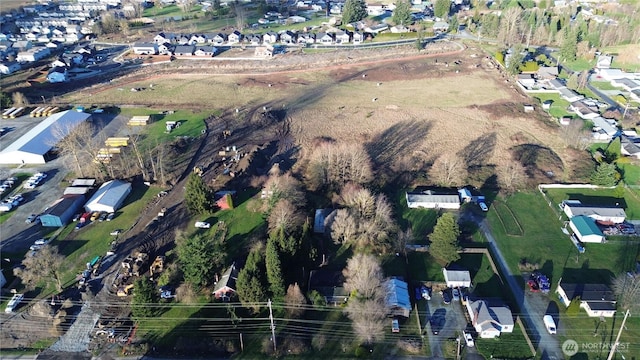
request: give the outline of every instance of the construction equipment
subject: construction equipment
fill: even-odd
[[[140,271],[147,261],[149,256],[145,253],[136,253],[135,255],[126,257],[122,263],[122,267],[125,271],[125,276],[140,276]]]
[[[117,296],[122,297],[124,297],[130,295],[131,288],[132,290],[134,286],[134,284],[127,284],[129,285],[122,286],[118,288],[117,292]]]
[[[159,218],[164,217],[167,211],[168,210],[164,207],[158,212],[157,217]]]
[[[162,272],[164,267],[164,263],[165,257],[163,256],[157,256],[153,262],[150,267],[150,272],[151,276],[153,276]]]
[[[194,166],[193,171],[193,172],[199,176],[202,176],[203,174],[203,167],[201,166]]]

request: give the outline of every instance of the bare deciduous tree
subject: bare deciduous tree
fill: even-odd
[[[505,190],[510,192],[514,191],[524,186],[527,177],[526,174],[525,169],[519,162],[515,161],[511,161],[504,166],[499,167],[498,174],[498,181],[501,187]]]
[[[331,232],[331,236],[336,244],[349,243],[353,241],[356,237],[358,229],[357,225],[354,218],[349,213],[348,209],[340,209],[336,211],[335,216],[331,222],[330,226]]]
[[[245,28],[246,24],[246,11],[242,3],[236,2],[234,6],[234,9],[236,24],[237,29],[241,31],[241,30]]]
[[[12,94],[12,101],[14,106],[17,107],[22,107],[30,105],[30,103],[26,96],[23,93],[19,92],[15,92],[13,93]]]
[[[453,154],[446,154],[439,157],[433,164],[429,173],[430,176],[437,185],[446,186],[461,185],[467,173],[463,162],[461,158]]]
[[[281,174],[280,175],[279,170],[272,169],[269,176],[264,185],[263,189],[266,195],[263,209],[266,213],[270,212],[275,205],[282,199],[286,200],[298,207],[304,207],[305,201],[305,194],[302,190],[301,183],[289,173]]]
[[[383,278],[383,272],[379,261],[375,256],[368,254],[357,253],[347,261],[347,265],[343,272],[345,280],[344,286],[347,291],[355,293],[357,298],[362,299],[374,299],[380,297],[384,297],[384,289],[382,288]]]
[[[640,276],[631,276],[625,273],[623,273],[612,279],[612,288],[617,297],[619,305],[624,309],[628,309],[634,311],[640,310]]]
[[[519,31],[520,22],[522,18],[523,10],[519,7],[511,7],[502,12],[500,20],[500,30],[498,36],[499,41],[507,45],[511,45],[521,42]]]
[[[298,284],[297,283],[289,285],[285,297],[285,302],[287,306],[286,311],[289,317],[294,318],[298,318],[304,314],[307,301],[300,288]]]
[[[375,214],[376,200],[369,190],[361,187],[355,184],[346,184],[341,192],[339,201],[342,205],[352,210],[353,214],[358,217],[367,219],[372,218]]]
[[[283,230],[285,234],[289,234],[294,230],[300,227],[305,219],[296,206],[289,201],[282,198],[274,207],[270,213],[268,219],[268,227],[270,233],[277,230]]]
[[[91,124],[87,122],[83,122],[77,125],[65,123],[57,123],[52,126],[52,133],[56,139],[61,139],[54,143],[49,145],[58,147],[61,155],[68,155],[71,159],[75,169],[69,169],[77,171],[77,175],[81,177],[88,175],[86,164],[92,162],[91,153],[89,149],[93,135],[93,129]]]
[[[362,144],[337,144],[325,142],[316,147],[310,156],[307,171],[307,175],[311,183],[311,188],[318,189],[327,186],[342,186],[350,182],[358,184],[365,184],[372,180],[373,174],[370,159]]]
[[[54,280],[58,291],[62,291],[61,267],[64,261],[64,256],[60,255],[55,247],[46,244],[32,256],[27,256],[23,262],[24,267],[14,268],[14,274],[22,280],[23,284],[30,288],[34,288],[39,281],[48,280]]]
[[[591,139],[589,130],[584,127],[584,122],[581,120],[572,120],[569,124],[561,128],[561,135],[563,139],[567,146],[574,148],[578,150],[586,150],[591,143]]]
[[[359,340],[368,344],[384,339],[384,327],[386,316],[386,310],[383,298],[373,299],[369,299],[361,301],[351,298],[347,304],[345,311],[351,320],[354,333]]]

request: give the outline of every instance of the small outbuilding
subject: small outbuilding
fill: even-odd
[[[573,231],[576,236],[581,242],[588,243],[600,243],[604,242],[605,238],[603,233],[598,227],[593,219],[583,215],[578,216],[570,218],[570,227]]]
[[[471,277],[469,271],[465,270],[448,270],[444,268],[442,270],[447,287],[451,288],[456,287],[464,287],[468,288],[471,287]]]
[[[84,206],[87,212],[114,212],[119,209],[124,201],[131,191],[132,187],[130,183],[120,180],[111,180],[111,181],[104,183]]]
[[[85,199],[83,195],[68,194],[59,199],[40,216],[40,220],[43,227],[62,227],[68,224],[76,213],[78,213],[81,209]]]
[[[411,304],[408,289],[408,285],[406,282],[396,278],[390,278],[387,283],[387,288],[386,305],[390,316],[402,316],[408,319],[411,309]]]
[[[230,301],[231,297],[236,293],[236,283],[239,271],[234,262],[224,273],[220,279],[215,283],[213,294],[216,299],[221,299],[224,301]]]

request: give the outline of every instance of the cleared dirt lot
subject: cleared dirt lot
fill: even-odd
[[[229,121],[264,107],[285,110],[291,124],[291,134],[304,151],[319,137],[364,143],[378,164],[407,164],[415,170],[424,168],[444,153],[456,154],[471,146],[479,146],[485,153],[483,163],[500,167],[511,161],[510,147],[526,144],[536,144],[548,148],[562,160],[563,170],[552,169],[560,179],[571,172],[571,155],[558,135],[558,128],[541,112],[525,114],[522,105],[530,102],[528,97],[519,94],[478,49],[468,49],[464,52],[446,56],[437,54],[418,59],[362,64],[346,64],[308,70],[293,70],[264,73],[207,75],[207,70],[201,73],[185,70],[179,74],[158,75],[133,82],[123,79],[107,87],[90,89],[91,101],[97,104],[145,104],[170,107],[182,106],[220,109],[227,112]],[[85,92],[71,94],[65,99],[71,102],[89,98]],[[131,87],[146,88],[139,92],[130,92]]]

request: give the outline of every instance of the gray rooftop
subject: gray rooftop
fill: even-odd
[[[565,205],[569,207],[573,216],[592,216],[619,217],[626,217],[626,214],[623,208],[607,207],[588,206],[578,205]]]

